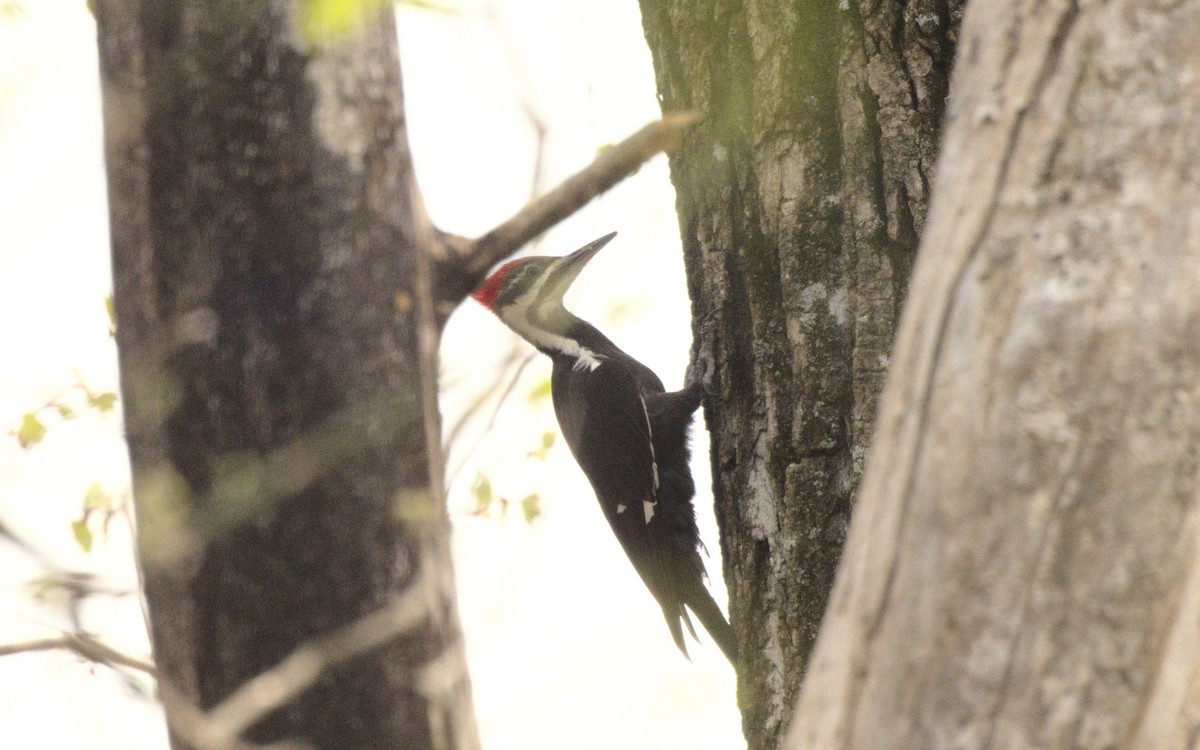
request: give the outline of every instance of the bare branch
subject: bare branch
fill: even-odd
[[[181,737],[192,747],[198,750],[310,750],[309,746],[301,742],[289,741],[267,745],[258,745],[242,741],[234,737],[214,737],[209,730],[209,721],[206,714],[180,694],[163,682],[159,687],[159,695],[170,722],[171,731]]]
[[[94,662],[110,666],[114,665],[127,667],[141,671],[153,677],[157,676],[155,666],[149,662],[120,652],[89,635],[74,633],[69,633],[57,637],[4,645],[0,645],[0,657],[16,654],[60,649],[71,651]]]
[[[468,270],[481,274],[499,260],[514,252],[537,235],[555,225],[635,171],[653,156],[678,144],[683,130],[698,119],[698,114],[688,112],[665,115],[659,122],[651,123],[620,143],[600,152],[591,164],[542,197],[533,201],[508,220],[475,241],[472,257],[468,259]]]
[[[325,670],[383,645],[414,627],[425,618],[427,609],[422,602],[430,594],[424,577],[420,577],[388,605],[345,626],[332,633],[301,646],[274,667],[248,681],[207,713],[200,711],[185,697],[166,683],[160,683],[159,691],[173,731],[199,750],[238,750],[249,747],[239,738],[243,732],[272,711],[286,704],[313,684]],[[293,743],[273,747],[298,747]]]
[[[414,282],[416,309],[417,346],[421,415],[432,500],[440,507],[445,503],[445,478],[444,457],[441,445],[441,422],[438,407],[438,370],[441,321],[437,314],[434,295],[435,271],[431,249],[438,247],[438,237],[433,225],[417,223],[418,240],[414,249],[416,272]]]
[[[386,394],[379,392],[336,412],[285,443],[252,460],[242,460],[236,453],[216,456],[217,471],[211,489],[199,498],[189,497],[187,486],[178,480],[171,465],[154,466],[154,480],[143,489],[142,505],[160,512],[139,514],[139,539],[143,565],[153,567],[179,565],[201,553],[207,543],[223,532],[256,515],[268,512],[284,499],[301,491],[361,448],[363,444],[362,425],[373,422],[386,430],[405,423],[412,415],[393,412],[380,406],[386,402]]]
[[[494,368],[496,372],[493,384],[482,391],[475,394],[470,404],[457,419],[444,438],[443,443],[443,452],[447,454],[458,439],[468,423],[480,410],[483,406],[496,392],[495,384],[506,380],[508,384],[502,391],[496,411],[502,406],[505,398],[514,390],[520,375],[536,354],[523,351],[515,338],[508,351]],[[450,389],[443,378],[442,388],[444,392]],[[494,423],[495,413],[494,411],[488,427]]]
[[[437,300],[455,304],[480,282],[488,268],[573,213],[635,171],[650,158],[677,145],[682,137],[683,130],[698,120],[700,116],[695,112],[668,113],[660,121],[649,124],[625,140],[601,152],[591,164],[567,179],[548,193],[526,205],[511,218],[476,240],[466,241],[456,237],[444,237],[445,253],[438,259],[439,283]]]

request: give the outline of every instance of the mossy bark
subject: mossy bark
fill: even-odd
[[[926,211],[961,7],[957,0],[898,3],[864,2],[641,0],[663,111],[696,110],[704,116],[670,160],[698,336],[707,336],[715,358],[718,394],[706,401],[715,497],[732,619],[741,641],[740,699],[747,739],[754,750],[777,747],[787,724],[834,577],[871,432],[894,333]]]

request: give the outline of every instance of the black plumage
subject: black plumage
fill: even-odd
[[[696,636],[688,611],[695,615],[733,664],[738,660],[733,631],[703,583],[705,576],[693,503],[695,488],[689,466],[688,431],[703,394],[699,383],[668,394],[655,373],[616,346],[601,331],[563,308],[562,296],[588,260],[614,235],[608,235],[563,258],[524,258],[500,267],[473,295],[553,361],[552,394],[557,419],[568,446],[594,490],[606,520],[649,591],[659,604],[678,648],[686,655],[683,626]]]

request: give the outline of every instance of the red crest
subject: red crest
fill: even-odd
[[[489,310],[493,310],[495,301],[504,280],[515,267],[522,263],[524,259],[518,259],[507,262],[498,268],[471,293],[471,297]]]

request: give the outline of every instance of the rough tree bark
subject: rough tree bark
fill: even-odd
[[[935,196],[850,537],[787,745],[796,749],[1194,748],[1200,732],[1200,456],[1200,55],[1200,6],[1194,3],[1115,0],[1111,2],[974,0],[965,18]]]
[[[592,163],[476,240],[441,233],[426,215],[408,149],[392,13],[325,50],[298,34],[301,0],[203,2],[199,0],[99,0],[98,9],[118,338],[142,571],[160,688],[175,748],[231,750],[251,741],[330,748],[469,749],[478,745],[457,615],[442,486],[441,440],[436,395],[438,337],[447,317],[491,267],[677,142],[693,115],[666,116],[599,154]]]
[[[920,0],[910,3],[710,0],[641,0],[642,12],[664,110],[694,109],[705,117],[670,158],[695,319],[711,321],[695,330],[713,349],[719,395],[706,401],[716,504],[732,616],[744,654],[738,689],[750,748],[778,747],[794,703],[832,582],[875,416],[875,408],[925,212],[961,7],[960,0]]]
[[[417,324],[416,250],[425,221],[408,154],[392,14],[325,52],[308,49],[297,30],[298,3],[288,1],[103,0],[97,4],[104,102],[119,350],[144,580],[155,657],[163,690],[207,710],[301,645],[378,609],[420,581],[418,623],[396,640],[329,670],[298,698],[256,724],[246,737],[255,741],[302,740],[316,747],[469,748],[478,745],[457,619],[446,518],[422,422]],[[187,747],[181,716],[171,716],[174,747]]]

